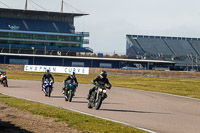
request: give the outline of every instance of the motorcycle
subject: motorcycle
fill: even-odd
[[[0,83],[4,86],[2,87],[8,87],[7,77],[5,75],[7,74],[5,72],[1,74],[3,75],[0,76],[2,82]]]
[[[92,109],[94,106],[97,111],[101,106],[104,99],[108,97],[107,96],[106,91],[107,87],[103,85],[102,85],[97,86],[96,84],[95,88],[96,87],[95,91],[93,91],[88,101],[88,108]]]
[[[51,95],[51,93],[53,89],[53,81],[51,81],[47,79],[47,81],[46,79],[43,85],[44,90],[43,88],[43,90],[45,94],[45,96],[46,96],[50,97]]]
[[[64,93],[65,97],[65,101],[67,101],[71,102],[74,95],[76,89],[76,85],[70,81],[67,81],[67,85],[65,87],[65,92]]]

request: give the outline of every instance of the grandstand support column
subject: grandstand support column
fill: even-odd
[[[35,57],[33,57],[33,66],[35,63]]]
[[[191,56],[192,62],[192,70],[194,70],[194,60],[193,56]]]
[[[11,44],[9,44],[9,53],[11,53]]]
[[[64,1],[62,0],[61,7],[61,11],[63,14],[63,7]]]
[[[149,70],[149,67],[150,63],[148,61],[147,63],[147,70]]]
[[[28,6],[28,0],[26,0],[25,5],[25,10],[27,10]]]
[[[4,64],[6,64],[6,55],[4,55]]]
[[[89,67],[93,67],[93,60],[91,60],[91,66]]]
[[[44,53],[46,56],[46,45],[44,49]]]
[[[64,59],[63,57],[62,66],[64,66],[64,62],[65,64]]]

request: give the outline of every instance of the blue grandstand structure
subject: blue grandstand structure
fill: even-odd
[[[195,38],[177,37],[157,36],[134,35],[127,35],[126,38],[127,43],[126,50],[126,54],[128,58],[137,59],[159,60],[172,61],[174,61],[176,64],[174,69],[181,69],[185,70],[190,69],[194,69],[198,70],[199,69],[200,61],[200,38]]]
[[[76,32],[74,25],[74,18],[83,16],[88,14],[74,13],[67,13],[59,12],[37,11],[32,10],[10,9],[0,8],[0,64],[10,64],[33,65],[62,66],[87,67],[114,68],[122,68],[126,67],[137,66],[141,69],[151,69],[152,66],[157,66],[161,65],[174,66],[175,63],[172,61],[150,60],[132,59],[118,59],[114,58],[78,57],[77,52],[79,56],[83,53],[91,53],[94,51],[88,47],[83,47],[83,44],[89,44],[89,40],[85,37],[89,37],[89,32]]]
[[[88,14],[84,14],[72,13],[54,12],[40,11],[28,10],[12,9],[0,8],[0,49],[1,53],[15,53],[24,54],[57,55],[66,55],[75,56],[77,52],[91,53],[94,51],[88,47],[83,47],[83,44],[89,44],[89,40],[84,38],[89,36],[89,32],[75,32],[74,22],[74,18],[86,15]]]

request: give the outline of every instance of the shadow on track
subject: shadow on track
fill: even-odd
[[[88,101],[71,101],[74,103],[88,103]],[[102,103],[105,104],[122,104],[120,103],[110,103],[106,102],[108,103]]]
[[[102,104],[123,104],[121,103],[113,103],[105,102]]]
[[[0,132],[3,133],[34,133],[29,131],[28,131],[24,129],[22,129],[19,127],[17,127],[9,122],[5,122],[0,120]]]
[[[72,101],[72,103],[89,103],[86,101]]]
[[[23,88],[25,87],[19,86],[10,86],[7,88]]]
[[[66,96],[62,95],[64,96],[51,96],[51,98],[64,98]],[[84,97],[73,97],[73,99],[77,99],[80,98],[78,99],[86,98]]]
[[[134,113],[149,113],[162,114],[171,114],[169,113],[153,112],[143,111],[141,111],[129,110],[125,110],[111,109],[99,109],[102,111],[107,111],[114,112],[118,112],[131,113],[131,112]]]
[[[63,98],[64,100],[64,96],[51,96],[51,98]]]
[[[75,97],[77,96],[73,97],[74,98],[86,99],[86,97]]]

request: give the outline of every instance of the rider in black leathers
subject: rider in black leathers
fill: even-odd
[[[100,75],[98,76],[93,80],[92,79],[92,84],[97,85],[103,85],[107,84],[107,89],[111,89],[112,86],[109,81],[107,77],[107,72],[105,71],[101,71]],[[87,99],[88,101],[92,93],[95,89],[99,89],[97,88],[99,87],[95,86],[89,90],[89,93]]]
[[[64,90],[67,84],[67,81],[71,80],[70,81],[71,83],[75,82],[75,86],[78,87],[78,83],[75,72],[71,72],[69,76],[68,75],[64,81],[63,80],[64,84],[64,85],[62,93],[64,94]],[[67,89],[67,91],[68,91],[68,90]],[[75,89],[75,91],[76,91],[76,90]]]
[[[54,79],[52,75],[51,75],[49,70],[47,70],[43,76],[41,82],[42,80],[42,88],[43,90],[43,85],[45,80],[48,79],[48,80],[52,80],[52,83],[54,83]]]

